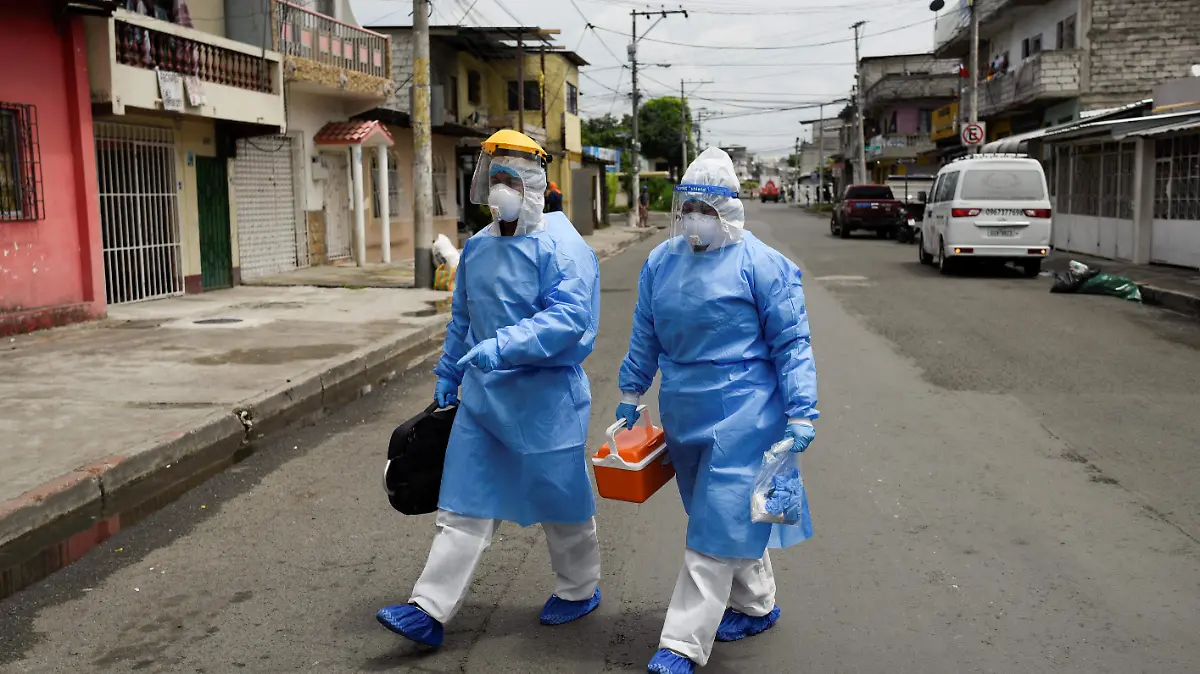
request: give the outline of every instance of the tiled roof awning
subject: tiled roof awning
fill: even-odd
[[[394,140],[383,124],[378,121],[352,121],[328,123],[315,135],[314,140],[315,145],[349,146],[353,145],[374,146],[383,145],[390,146],[394,145]]]

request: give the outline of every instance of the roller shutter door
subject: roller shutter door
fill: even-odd
[[[235,165],[234,189],[236,202],[241,275],[245,280],[284,272],[308,265],[307,235],[302,222],[298,221],[293,169],[294,148],[292,139],[285,136],[267,136],[239,140]]]

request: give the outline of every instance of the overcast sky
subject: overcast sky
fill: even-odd
[[[639,45],[638,59],[641,64],[672,64],[668,67],[639,66],[639,87],[646,97],[679,94],[680,79],[711,83],[685,85],[693,112],[703,107],[717,117],[702,122],[705,144],[742,144],[765,156],[787,154],[797,135],[808,138],[809,128],[798,122],[818,117],[817,107],[762,113],[763,109],[792,108],[847,96],[853,83],[854,63],[853,22],[864,20],[862,56],[931,51],[935,19],[926,0],[691,0],[666,4],[619,0],[432,0],[435,25],[520,25],[560,29],[557,43],[576,51],[591,64],[580,79],[582,116],[629,113],[630,76],[626,61],[631,9],[688,9],[688,17],[670,15],[645,33],[657,18],[638,18]],[[411,25],[411,0],[351,0],[357,20],[363,25]],[[824,108],[827,114],[836,114],[842,103]]]

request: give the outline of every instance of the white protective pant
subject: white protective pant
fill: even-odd
[[[490,544],[501,521],[465,516],[439,509],[436,518],[437,531],[424,569],[415,586],[410,600],[440,623],[446,624],[461,608],[482,554]],[[598,586],[600,577],[600,554],[594,518],[582,524],[542,523],[556,580],[554,594],[563,600],[578,601],[591,598]]]
[[[659,649],[669,649],[692,660],[698,666],[706,665],[711,654],[717,630],[727,607],[750,616],[765,616],[775,608],[776,585],[769,556],[765,552],[761,560],[713,557],[686,548],[682,568],[669,606],[659,644]]]

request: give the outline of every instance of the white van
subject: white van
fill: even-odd
[[[1050,251],[1051,209],[1044,172],[1039,162],[1025,155],[978,154],[956,160],[939,170],[928,201],[918,240],[919,260],[924,264],[936,264],[944,275],[971,264],[1014,262],[1029,277],[1038,275],[1043,260]]]

